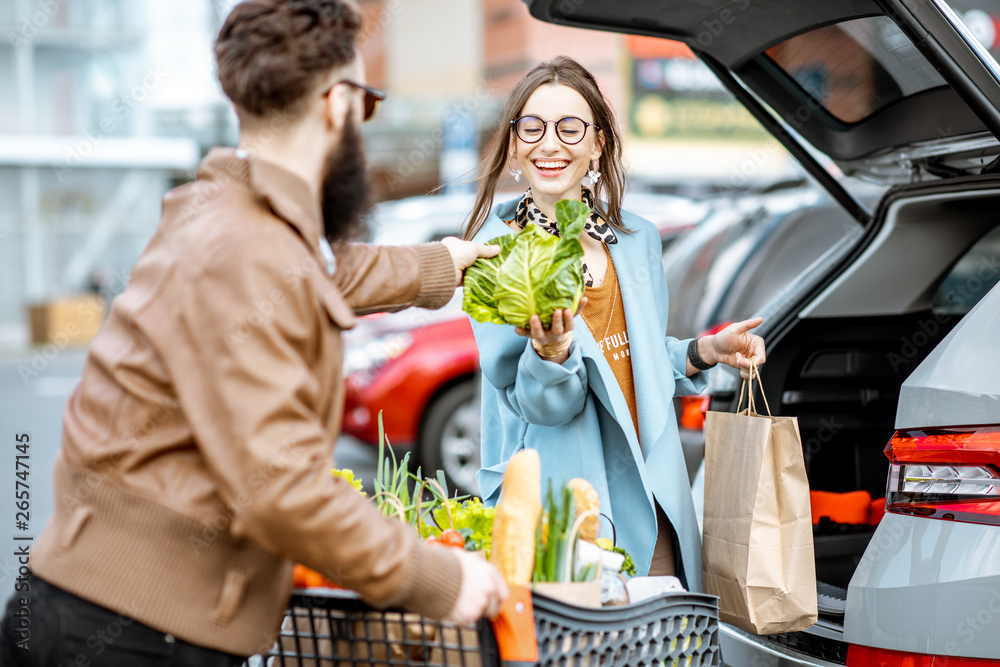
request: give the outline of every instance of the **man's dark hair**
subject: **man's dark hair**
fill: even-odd
[[[221,29],[215,44],[219,80],[224,92],[237,106],[257,116],[266,116],[279,111],[295,114],[299,112],[308,95],[316,89],[330,72],[355,60],[357,39],[362,19],[359,11],[351,0],[245,0],[233,9]]]

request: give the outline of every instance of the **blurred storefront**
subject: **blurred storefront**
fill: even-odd
[[[707,67],[681,42],[630,35],[626,40],[629,59],[629,100],[627,109],[628,151],[632,177],[650,189],[694,193],[739,189],[792,176],[791,163],[786,155],[751,116],[723,87]]]
[[[536,64],[562,54],[575,58],[594,74],[617,114],[625,139],[625,153],[636,188],[668,191],[696,191],[741,188],[790,176],[790,160],[684,45],[674,42],[557,26],[532,19],[522,0],[365,0],[364,6],[371,36],[363,48],[371,79],[391,93],[376,121],[366,126],[370,165],[381,187],[381,198],[394,198],[425,193],[443,183],[468,184],[474,175],[468,153],[460,162],[470,168],[465,172],[442,170],[442,159],[452,165],[456,162],[442,153],[448,133],[471,120],[478,140],[474,151],[481,155],[492,136],[500,105],[515,83]],[[442,39],[427,39],[435,33]]]
[[[133,263],[155,229],[163,192],[193,176],[195,166],[208,147],[237,141],[236,117],[215,80],[212,43],[234,0],[5,0],[0,3],[0,113],[0,193],[7,204],[0,216],[0,345],[28,341],[28,307],[88,291],[110,296],[124,288]],[[357,0],[366,18],[360,40],[370,82],[390,93],[375,120],[362,128],[379,199],[394,199],[444,189],[472,190],[478,162],[494,132],[498,110],[510,88],[537,63],[565,53],[592,70],[618,115],[625,138],[625,154],[634,188],[691,194],[758,186],[791,176],[791,162],[685,47],[669,41],[560,27],[532,19],[523,0]],[[955,0],[951,2],[983,44],[996,54],[1000,41],[999,0]]]

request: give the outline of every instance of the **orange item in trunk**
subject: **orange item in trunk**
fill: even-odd
[[[885,512],[886,497],[876,499],[872,500],[869,506],[867,523],[870,525],[878,525],[880,522]]]
[[[866,491],[857,491],[842,493],[824,491],[810,490],[810,497],[812,520],[814,525],[819,523],[821,518],[825,516],[835,523],[846,524],[868,524],[869,506],[872,501],[870,494]]]

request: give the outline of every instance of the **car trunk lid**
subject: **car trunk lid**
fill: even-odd
[[[533,16],[542,20],[572,26],[660,37],[685,42],[719,77],[722,82],[862,224],[871,221],[870,211],[844,185],[845,176],[862,176],[889,184],[965,175],[1000,166],[991,164],[1000,151],[1000,68],[948,6],[939,0],[807,0],[525,0]]]

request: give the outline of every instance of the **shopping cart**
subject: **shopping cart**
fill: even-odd
[[[354,592],[336,590],[309,589],[294,592],[277,641],[269,653],[249,658],[244,667],[352,667],[360,664],[375,667],[510,667],[519,664],[502,660],[492,625],[487,620],[470,627],[432,621],[412,613],[376,610],[362,602]],[[616,667],[721,667],[717,597],[694,593],[669,593],[635,604],[595,609],[574,606],[536,592],[531,594],[539,666]]]

